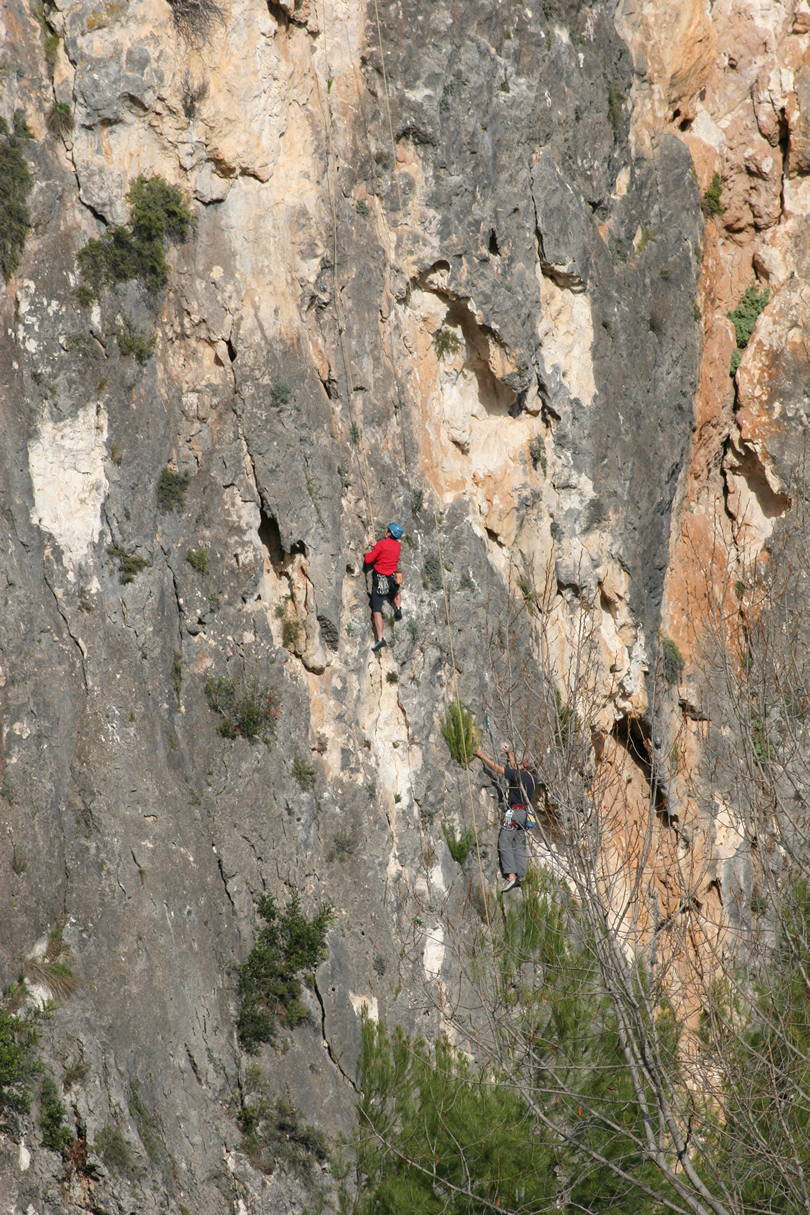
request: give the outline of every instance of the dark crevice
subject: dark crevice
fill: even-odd
[[[352,1088],[355,1092],[359,1093],[360,1091],[356,1083],[348,1073],[344,1070],[332,1049],[327,1032],[325,1007],[316,979],[313,982],[313,989],[319,1004],[321,1012],[321,1031],[322,1039],[330,1059],[343,1078]]]
[[[496,256],[500,256],[500,249],[495,229],[493,227],[490,231],[488,243],[488,248],[491,255]]]
[[[679,817],[670,811],[668,803],[668,796],[655,760],[649,724],[645,719],[624,716],[616,723],[611,732],[614,739],[621,745],[635,765],[641,772],[650,792],[650,801],[655,813],[666,826],[676,826]]]
[[[262,502],[261,507],[261,519],[258,531],[259,538],[267,553],[276,575],[281,576],[286,570],[292,557],[297,554],[302,554],[306,556],[306,544],[302,541],[295,541],[287,551],[283,546],[279,526],[275,517],[268,512]]]
[[[324,615],[320,614],[317,617],[323,642],[331,651],[337,651],[339,646],[339,635],[338,628],[331,619]]]
[[[226,339],[226,345],[231,363],[235,362],[237,358],[237,348],[230,337]]]

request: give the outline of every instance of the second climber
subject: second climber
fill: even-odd
[[[400,590],[401,579],[398,573],[398,568],[403,528],[397,523],[391,523],[386,529],[385,537],[376,543],[372,549],[364,555],[364,570],[372,570],[372,584],[370,596],[372,619],[375,641],[372,648],[375,653],[386,645],[383,633],[382,607],[387,600],[394,607],[394,620],[400,620],[402,616]]]

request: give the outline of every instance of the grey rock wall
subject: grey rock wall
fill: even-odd
[[[61,926],[77,984],[45,1025],[41,1054],[60,1085],[76,1138],[88,1140],[90,1166],[70,1169],[42,1147],[33,1121],[2,1136],[2,1187],[8,1212],[302,1211],[313,1195],[282,1168],[266,1179],[244,1157],[236,1117],[249,1063],[235,1041],[236,971],[254,940],[256,898],[299,891],[305,909],[333,905],[329,960],[319,969],[310,1020],[258,1056],[269,1087],[331,1136],[352,1131],[360,1007],[428,1034],[438,1032],[442,1000],[463,983],[454,951],[479,924],[476,889],[496,879],[491,789],[474,773],[471,790],[448,761],[437,720],[454,694],[506,724],[489,639],[514,599],[514,575],[546,554],[556,610],[589,604],[610,571],[626,576],[634,638],[625,646],[629,698],[644,703],[643,657],[658,628],[672,504],[690,434],[699,342],[693,314],[701,220],[689,155],[673,136],[642,157],[628,143],[631,67],[607,3],[514,5],[439,2],[358,15],[336,2],[289,22],[286,6],[237,5],[212,27],[210,52],[183,43],[165,6],[47,6],[46,28],[59,37],[53,73],[42,56],[42,31],[26,7],[12,3],[7,46],[19,67],[4,83],[2,114],[22,108],[36,136],[25,147],[35,180],[26,256],[2,299],[2,614],[2,909],[1,980],[13,981],[51,931]],[[134,282],[112,288],[89,310],[76,303],[76,252],[108,223],[127,221],[126,188],[138,172],[161,172],[191,199],[196,232],[172,252],[169,285],[156,301]],[[380,660],[373,658],[359,553],[393,516],[404,522],[405,617]],[[280,713],[269,743],[222,739],[203,687],[212,674],[275,693]],[[453,863],[440,830],[475,818],[484,835],[483,874]],[[141,365],[120,353],[115,334],[125,318],[156,333],[155,353]],[[156,487],[167,466],[190,478],[179,510],[160,510]],[[131,1145],[131,1166],[105,1165],[97,1145],[111,1127]],[[76,124],[61,140],[44,123],[54,98],[70,100]],[[517,661],[535,671],[530,630],[516,633]],[[123,584],[113,547],[146,563]],[[445,327],[456,337],[450,359],[438,356],[433,334]],[[313,788],[301,788],[292,771],[297,758],[313,766]],[[64,1073],[78,1059],[82,1076],[68,1087]],[[207,573],[186,557],[205,549]]]

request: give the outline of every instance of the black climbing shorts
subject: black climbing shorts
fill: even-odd
[[[381,612],[384,604],[388,602],[392,603],[399,590],[399,585],[396,580],[395,576],[387,576],[372,572],[371,608],[372,612]]]

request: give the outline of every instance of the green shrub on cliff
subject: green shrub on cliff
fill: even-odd
[[[297,894],[293,894],[285,910],[281,913],[271,896],[263,896],[258,903],[258,913],[266,923],[259,932],[248,959],[240,968],[238,986],[239,1007],[237,1030],[240,1043],[247,1052],[255,1053],[263,1042],[273,1042],[280,1028],[292,1028],[307,1019],[307,1011],[300,998],[304,982],[311,983],[314,972],[327,955],[325,936],[334,912],[324,903],[311,920],[302,912]]]
[[[758,319],[769,301],[770,293],[768,288],[761,292],[757,291],[756,284],[751,284],[745,291],[736,308],[727,314],[735,327],[736,348],[732,353],[730,368],[730,374],[734,376],[739,366],[742,352],[746,347],[752,335]]]
[[[140,176],[133,183],[127,196],[130,206],[130,220],[128,225],[111,225],[102,237],[90,240],[77,255],[81,282],[79,297],[81,302],[88,303],[97,298],[104,287],[131,280],[140,280],[150,292],[155,293],[165,285],[168,273],[164,247],[169,241],[182,242],[187,238],[193,223],[191,215],[180,191],[158,176]]]
[[[17,131],[9,132],[7,123],[0,118],[0,268],[6,283],[19,266],[30,222],[28,199],[33,183],[32,177],[21,148],[21,136]]]
[[[467,766],[470,762],[479,746],[480,738],[472,713],[457,699],[449,704],[441,724],[441,730],[452,759],[462,766]]]

